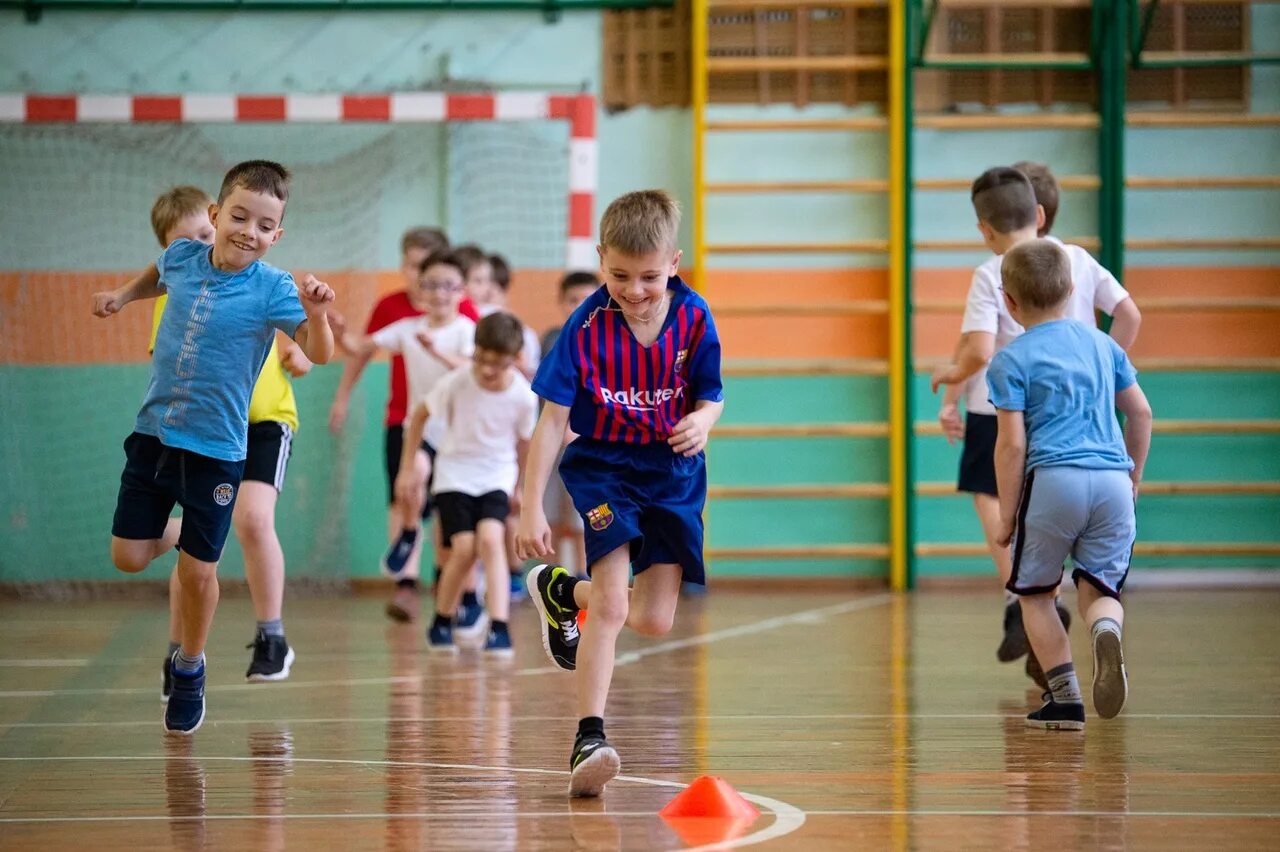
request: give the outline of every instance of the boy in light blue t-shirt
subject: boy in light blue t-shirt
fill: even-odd
[[[247,161],[230,169],[209,215],[215,229],[214,245],[181,238],[168,246],[156,264],[118,290],[94,294],[94,313],[102,318],[116,313],[131,301],[168,294],[169,300],[156,336],[150,382],[132,434],[125,442],[126,460],[112,528],[112,559],[118,569],[133,574],[176,544],[180,550],[178,569],[181,581],[182,642],[172,658],[172,685],[164,723],[167,731],[193,734],[204,718],[204,647],[219,596],[216,569],[230,526],[247,454],[248,409],[252,388],[279,329],[294,339],[312,362],[324,364],[332,357],[334,342],[326,314],[334,291],[310,275],[298,286],[290,274],[261,262],[261,258],[279,238],[288,192],[288,170],[269,161]],[[175,502],[184,510],[180,522],[169,522]]]
[[[1027,330],[993,357],[986,376],[991,400],[997,411],[998,427],[995,457],[1002,522],[1000,545],[1012,544],[1012,574],[1007,587],[1019,597],[1030,644],[1050,684],[1045,705],[1027,716],[1028,726],[1058,730],[1083,730],[1085,714],[1067,635],[1055,611],[1054,598],[1067,556],[1072,558],[1080,612],[1090,626],[1094,659],[1093,703],[1099,716],[1110,719],[1120,713],[1128,692],[1120,635],[1124,613],[1120,601],[1135,538],[1135,502],[1150,444],[1152,413],[1133,368],[1121,347],[1099,330],[1066,317],[1066,307],[1072,291],[1071,261],[1052,240],[1035,239],[1009,250],[1002,261],[1003,296],[1011,315]],[[1127,418],[1127,428],[1122,432],[1114,412],[1117,407]]]

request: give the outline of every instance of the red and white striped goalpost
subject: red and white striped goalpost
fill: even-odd
[[[570,124],[567,242],[565,256],[568,269],[590,269],[596,266],[593,207],[597,186],[598,153],[596,135],[595,97],[589,94],[558,94],[521,92],[470,94],[431,92],[400,92],[373,94],[223,95],[213,94],[153,95],[47,94],[0,94],[0,123],[430,123],[452,121],[564,120]]]

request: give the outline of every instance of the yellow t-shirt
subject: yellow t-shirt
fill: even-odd
[[[249,407],[248,418],[250,424],[268,421],[283,422],[296,432],[299,426],[296,401],[289,377],[281,364],[277,342],[273,339],[270,351],[253,389]],[[167,297],[163,295],[157,299],[153,313],[153,324],[148,349],[149,354],[153,351]]]

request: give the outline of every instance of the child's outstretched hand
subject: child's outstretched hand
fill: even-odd
[[[548,557],[554,554],[551,530],[544,513],[540,507],[528,507],[521,514],[516,533],[515,546],[517,558],[523,560]]]
[[[304,310],[309,316],[313,314],[322,315],[326,312],[322,306],[335,301],[336,295],[330,286],[308,273],[298,285],[299,293]]]
[[[416,338],[426,352],[433,355],[437,354],[434,342],[433,336],[422,330],[416,331]]]
[[[705,448],[709,435],[709,428],[704,418],[697,410],[683,417],[676,425],[668,442],[674,452],[687,457],[694,456]]]
[[[124,306],[124,302],[117,290],[94,293],[93,315],[104,318],[115,314]]]

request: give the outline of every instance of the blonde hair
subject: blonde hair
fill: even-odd
[[[1072,292],[1071,263],[1065,252],[1052,241],[1042,237],[1019,244],[1004,255],[1001,265],[1002,286],[1019,304],[1041,310],[1053,308],[1065,302]]]
[[[213,202],[212,198],[202,189],[189,185],[180,185],[170,189],[158,197],[151,210],[151,223],[156,237],[162,247],[167,247],[166,235],[180,220],[197,213],[206,213]]]
[[[635,256],[675,249],[681,214],[678,204],[672,196],[663,190],[645,190],[626,194],[614,200],[605,211],[600,223],[600,239],[602,247]]]

